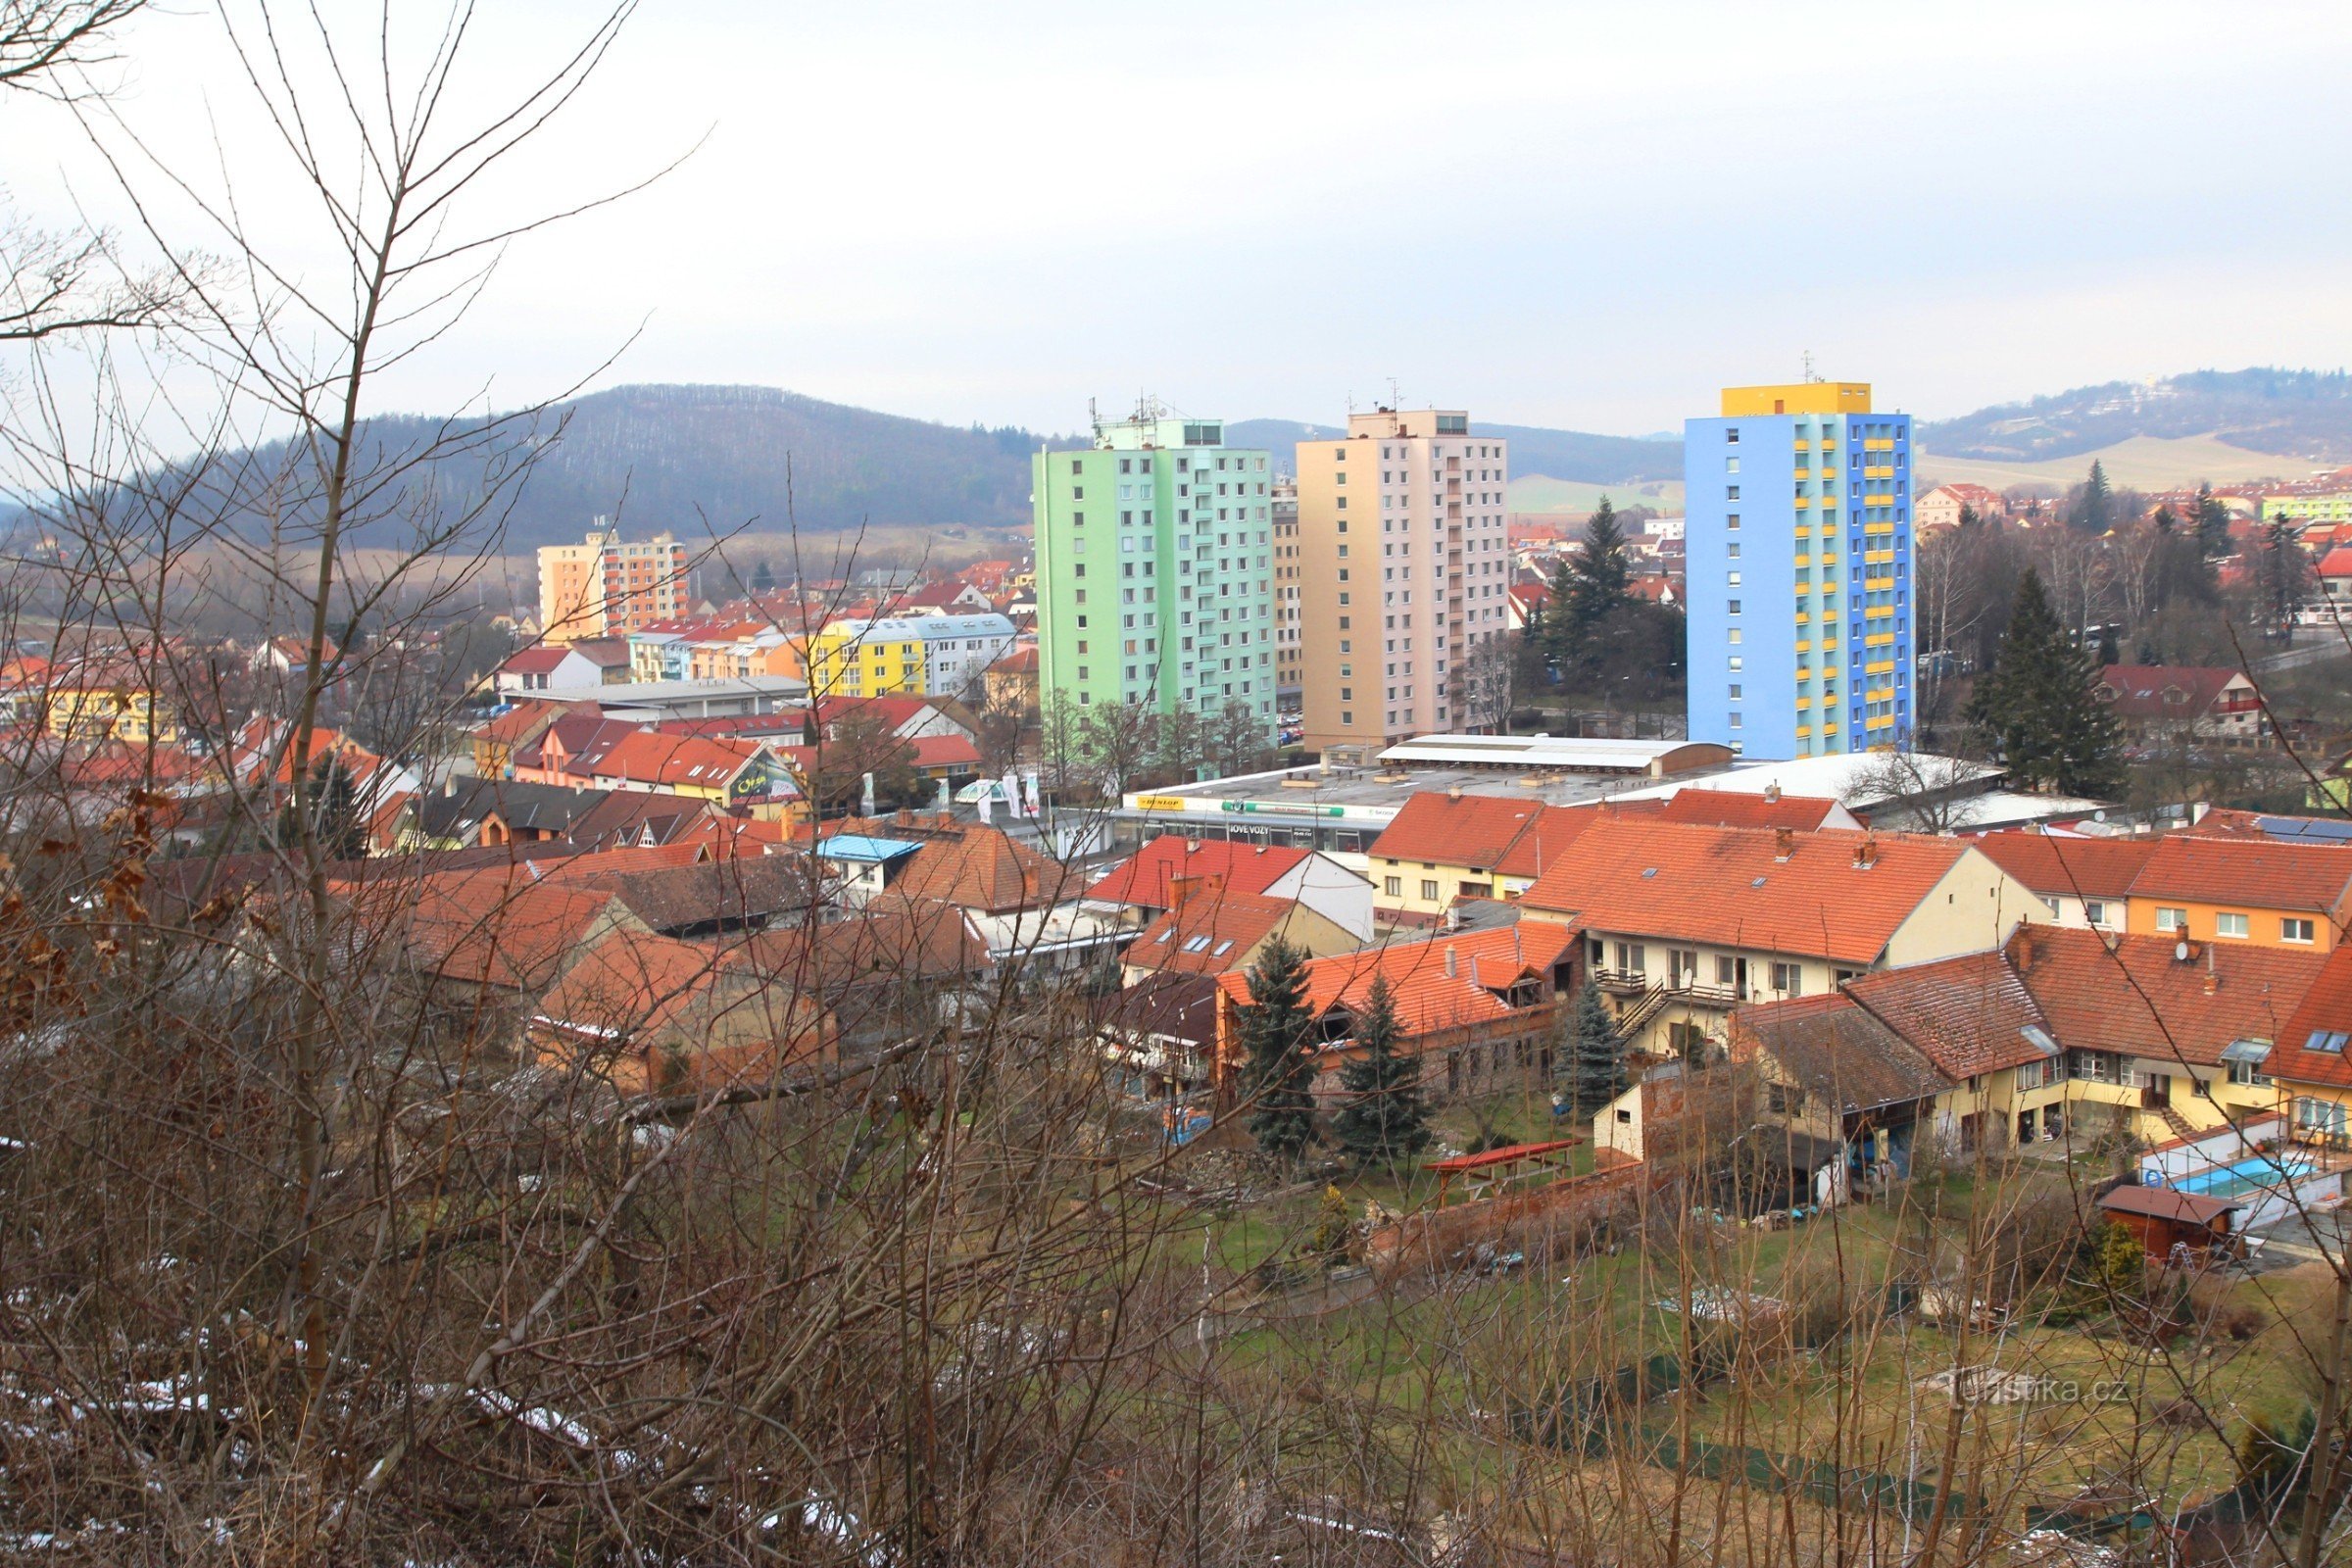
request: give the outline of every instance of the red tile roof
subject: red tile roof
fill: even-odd
[[[1375,858],[1430,862],[1485,869],[1494,866],[1543,809],[1542,803],[1494,795],[1430,791],[1413,795],[1366,853]],[[1577,832],[1591,816],[1589,808],[1577,820]]]
[[[1185,879],[1214,879],[1228,895],[1263,895],[1280,879],[1306,859],[1310,852],[1289,847],[1257,846],[1215,841],[1190,840],[1171,833],[1151,841],[1085,890],[1086,901],[1165,909],[1175,902],[1174,888]]]
[[[757,743],[720,738],[667,735],[640,729],[621,738],[593,764],[592,776],[651,785],[663,789],[688,788],[716,789],[726,784],[761,752]]]
[[[1535,880],[1588,829],[1597,821],[1628,816],[1657,816],[1664,803],[1653,800],[1591,806],[1543,808],[1492,868],[1497,875]]]
[[[1994,951],[1862,975],[1844,984],[1844,992],[1956,1081],[2048,1057],[2049,1054],[2022,1032],[2030,1027],[2051,1036],[2049,1022],[2003,952]]]
[[[1066,869],[996,827],[969,825],[953,835],[927,839],[893,884],[893,890],[910,900],[928,900],[985,912],[1000,913],[1046,907],[1061,902],[1070,883]]]
[[[1375,979],[1386,977],[1405,1039],[1509,1018],[1515,1010],[1487,988],[1506,988],[1522,975],[1550,971],[1574,940],[1567,926],[1524,919],[1510,926],[1388,945],[1313,960],[1304,965],[1306,1006],[1317,1015],[1337,1004],[1359,1010]],[[1245,972],[1222,975],[1217,983],[1232,1004],[1248,1004],[1248,976]],[[1453,973],[1447,974],[1446,954],[1453,955]]]
[[[564,646],[542,645],[521,650],[510,656],[499,667],[499,672],[507,674],[549,674],[559,667],[567,655],[568,650]]]
[[[1818,830],[1838,805],[1830,799],[1756,794],[1698,788],[1681,789],[1662,806],[1662,820],[1726,826]]]
[[[1787,835],[1787,859],[1780,858],[1784,833],[1619,817],[1591,828],[1522,897],[1522,906],[1569,914],[1580,928],[1814,956],[1857,964],[1872,963],[1938,882],[1970,850],[1951,839],[1834,830]]]
[[[2328,956],[2301,1000],[2275,1035],[2276,1045],[2263,1070],[2280,1081],[2352,1089],[2352,1050],[2341,1044],[2333,1051],[2310,1050],[2313,1039],[2333,1033],[2352,1036],[2352,945],[2339,947]]]
[[[2131,888],[2132,896],[2247,906],[2255,908],[2309,910],[2334,917],[2352,895],[2352,856],[2341,847],[2279,844],[2185,835],[2165,835],[2156,840],[2152,855]]]
[[[662,935],[618,929],[605,935],[576,956],[537,1004],[538,1017],[564,1029],[602,1039],[624,1039],[670,1019],[710,986],[713,970],[713,950]]]
[[[2127,717],[2146,719],[2194,717],[2203,714],[2241,672],[2231,667],[2138,665],[2115,664],[2100,669],[2101,692],[2112,710]]]
[[[1139,934],[1123,955],[1123,961],[1135,966],[1214,976],[1248,963],[1256,947],[1270,934],[1285,931],[1301,906],[1294,901],[1228,893],[1190,899],[1183,906],[1162,912]]]
[[[2316,953],[2224,943],[2190,944],[2192,958],[2180,960],[2175,938],[2148,936],[2106,937],[2096,931],[2044,927],[2023,927],[2009,946],[2007,955],[2061,1045],[2210,1066],[2220,1064],[2222,1049],[2239,1038],[2278,1040],[2327,961]]]
[[[1979,851],[2036,894],[2058,897],[2123,898],[2157,847],[2154,840],[2079,838],[2014,830],[1988,834],[1972,841]]]

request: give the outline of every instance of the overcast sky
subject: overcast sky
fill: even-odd
[[[1631,434],[1675,427],[1725,383],[1796,378],[1805,350],[1825,376],[1875,381],[1882,403],[1934,416],[2092,381],[2261,364],[2336,368],[2352,362],[2352,5],[2326,3],[1566,4],[812,5],[772,0],[656,0],[629,25],[591,94],[527,156],[538,194],[579,194],[701,148],[651,191],[516,246],[471,321],[387,390],[403,408],[442,409],[478,392],[508,406],[581,376],[644,323],[603,383],[749,381],[924,417],[1065,430],[1147,388],[1194,415],[1333,420],[1397,382],[1407,401],[1470,407],[1475,416]],[[322,265],[308,206],[262,175],[270,162],[206,6],[190,0],[129,34],[125,120],[195,156],[215,123],[256,227]],[[119,210],[56,115],[19,102],[0,108],[0,168],[19,204],[48,217]],[[486,0],[471,87],[513,82],[580,34],[582,5]]]

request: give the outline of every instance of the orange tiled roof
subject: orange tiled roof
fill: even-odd
[[[2185,835],[2166,835],[2156,840],[2152,854],[2130,890],[2136,897],[2246,906],[2256,908],[2309,910],[2334,917],[2352,894],[2352,856],[2336,846],[2294,845]]]
[[[1338,1004],[1353,1010],[1362,1007],[1375,978],[1387,978],[1402,1032],[1407,1038],[1507,1018],[1514,1011],[1487,987],[1505,987],[1524,973],[1548,971],[1574,940],[1568,926],[1526,919],[1511,926],[1393,944],[1309,961],[1303,968],[1307,1007],[1318,1015]],[[1217,982],[1233,1004],[1248,1004],[1248,974],[1226,973]],[[1453,954],[1453,973],[1446,973],[1446,954]]]
[[[577,955],[538,1004],[537,1012],[545,1021],[574,1032],[609,1039],[626,1037],[671,1018],[710,986],[714,966],[711,949],[652,933],[618,930],[608,933]]]
[[[1657,816],[1664,803],[1654,800],[1571,807],[1544,807],[1493,867],[1497,875],[1536,879],[1594,822],[1621,816]]]
[[[1687,787],[1665,802],[1660,814],[1663,820],[1726,826],[1818,830],[1838,805],[1830,799],[1756,794]]]
[[[1174,886],[1186,879],[1215,879],[1229,895],[1263,895],[1276,882],[1306,859],[1309,852],[1290,847],[1258,846],[1184,838],[1172,832],[1151,841],[1087,888],[1083,897],[1092,902],[1166,908],[1175,901]]]
[[[1193,898],[1180,906],[1163,911],[1140,933],[1124,954],[1124,961],[1136,966],[1214,976],[1247,962],[1254,948],[1270,934],[1284,930],[1300,906],[1294,901],[1228,893]]]
[[[2154,840],[2080,838],[2020,831],[1989,833],[1973,841],[1980,852],[2038,895],[2118,899],[2126,895],[2155,850]]]
[[[761,750],[757,743],[694,736],[675,736],[640,729],[621,738],[594,765],[592,776],[651,784],[661,788],[718,788],[742,770]]]
[[[2352,1089],[2352,1041],[2337,1042],[2332,1050],[2311,1048],[2316,1040],[2325,1047],[2329,1035],[2352,1036],[2352,944],[2336,949],[2327,956],[2304,995],[2275,1036],[2276,1044],[2263,1070],[2281,1081]]]
[[[1486,869],[1495,866],[1543,808],[1539,803],[1491,795],[1431,791],[1415,794],[1365,853],[1372,857],[1387,859],[1421,861]]]
[[[2035,1000],[2002,952],[1996,951],[1862,975],[1844,984],[1843,992],[1930,1058],[1944,1073],[1956,1081],[2047,1057],[2048,1053],[2022,1032],[2029,1028],[2052,1032]]]
[[[2279,1039],[2327,961],[2317,953],[2215,942],[2189,945],[2192,956],[2184,961],[2176,956],[2180,945],[2171,937],[2132,936],[2111,939],[2091,930],[2021,927],[2007,955],[2062,1046],[2218,1066],[2222,1049],[2237,1039]]]
[[[1581,928],[1808,956],[1860,964],[1873,963],[1933,888],[1970,850],[1950,839],[1831,830],[1788,834],[1788,858],[1780,859],[1781,832],[1619,817],[1586,831],[1521,899],[1525,906],[1569,914]],[[1870,864],[1858,863],[1868,847]]]
[[[1066,869],[995,827],[969,825],[956,835],[926,840],[894,884],[894,890],[911,900],[929,900],[982,911],[998,913],[1045,907],[1061,901],[1069,878]]]

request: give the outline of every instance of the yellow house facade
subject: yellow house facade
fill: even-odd
[[[918,630],[903,617],[874,620],[847,619],[830,622],[808,643],[808,675],[812,698],[860,697],[923,693],[926,689],[926,643]]]

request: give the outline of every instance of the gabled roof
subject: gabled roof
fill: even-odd
[[[2113,710],[2123,716],[2141,719],[2191,718],[2203,714],[2241,672],[2232,667],[2139,665],[2117,664],[2100,669],[2101,695]]]
[[[1194,898],[1161,913],[1140,933],[1123,955],[1123,961],[1136,966],[1207,975],[1220,975],[1245,963],[1267,936],[1286,931],[1302,906],[1293,901],[1228,893]]]
[[[2329,550],[2317,566],[2318,575],[2324,578],[2352,577],[2352,547],[2338,545]]]
[[[692,736],[674,736],[639,729],[619,739],[593,765],[593,775],[668,787],[716,789],[732,779],[758,757],[761,749],[756,742]]]
[[[627,667],[630,662],[630,647],[626,637],[581,638],[570,643],[570,651],[602,669]]]
[[[1167,833],[1139,848],[1137,852],[1086,889],[1086,901],[1163,909],[1175,903],[1175,886],[1187,879],[1218,879],[1227,894],[1260,895],[1307,858],[1310,852],[1293,848],[1188,839]]]
[[[1594,822],[1617,817],[1656,815],[1661,802],[1642,801],[1569,807],[1544,806],[1492,868],[1497,875],[1535,880]]]
[[[2247,1199],[2234,1201],[2202,1194],[2185,1193],[2167,1188],[2126,1182],[2098,1198],[2098,1206],[2111,1212],[2127,1212],[2208,1227],[2233,1210],[2248,1206]]]
[[[2149,936],[2109,937],[2090,930],[2027,925],[2012,940],[2006,954],[2060,1045],[2218,1067],[2223,1050],[2239,1038],[2278,1040],[2327,961],[2317,953],[2218,942],[2190,945],[2191,958],[2180,960],[2176,938]]]
[[[1402,1032],[1408,1038],[1508,1018],[1514,1010],[1489,988],[1505,989],[1524,976],[1551,970],[1575,939],[1567,926],[1524,919],[1509,927],[1386,945],[1309,961],[1303,968],[1307,1008],[1319,1015],[1337,1004],[1352,1011],[1362,1008],[1375,978],[1387,978]],[[1217,985],[1237,1004],[1249,1003],[1248,973],[1221,975]],[[1453,955],[1452,973],[1447,972],[1446,954]]]
[[[2339,946],[2328,956],[2302,998],[2278,1029],[2265,1070],[2279,1081],[2352,1088],[2352,945]]]
[[[2266,909],[2308,910],[2330,916],[2343,907],[2352,890],[2352,856],[2341,847],[2249,841],[2176,834],[2162,836],[2131,889],[2132,896]]]
[[[1788,1080],[1840,1111],[1856,1111],[1931,1098],[1951,1087],[1953,1080],[1938,1070],[1932,1059],[1847,995],[1832,994],[1740,1007],[1732,1018],[1732,1056],[1740,1061],[1760,1051],[1770,1055]]]
[[[652,1028],[675,1016],[711,983],[714,954],[710,949],[653,933],[615,929],[580,951],[539,1002],[536,1012],[543,1021],[595,1039],[621,1040]]]
[[[1862,975],[1845,983],[1842,991],[1921,1053],[1954,1082],[2051,1056],[2052,1051],[2027,1033],[2030,1029],[2056,1043],[2034,998],[2001,953],[1996,951]]]
[[[894,885],[894,891],[910,900],[928,900],[991,913],[1040,908],[1061,902],[1070,877],[1065,868],[993,826],[970,825],[952,835],[927,840]]]
[[[1659,813],[1662,820],[1726,826],[1818,830],[1839,807],[1833,799],[1769,794],[1755,795],[1726,791],[1685,789],[1665,802]]]
[[[538,700],[523,700],[516,703],[507,711],[481,725],[474,733],[479,739],[514,746],[533,740],[552,723],[572,710],[564,706]]]
[[[1814,956],[1860,965],[1873,962],[1940,879],[1969,853],[1968,846],[1949,839],[1844,831],[1794,833],[1614,817],[1586,831],[1521,898],[1525,906],[1568,914],[1584,929]]]
[[[1165,970],[1149,973],[1110,997],[1099,1018],[1099,1027],[1146,1036],[1158,1035],[1200,1046],[1214,1040],[1216,984],[1210,976]]]
[[[2081,838],[2025,831],[1989,833],[1972,841],[1981,853],[2039,896],[2116,899],[2126,896],[2156,848],[2153,840]]]
[[[527,864],[479,871],[431,874],[411,885],[369,882],[360,893],[361,904],[388,914],[420,963],[443,977],[534,994],[552,982],[573,949],[609,914],[615,896],[609,890],[536,883]],[[414,899],[404,917],[392,911]]]
[[[1494,866],[1543,808],[1540,803],[1485,794],[1428,791],[1414,794],[1365,853],[1376,858],[1420,861],[1486,869]],[[1589,810],[1578,822],[1589,821]]]
[[[533,675],[553,673],[563,662],[569,652],[564,646],[541,645],[520,650],[510,656],[499,667],[500,674],[529,674]]]

